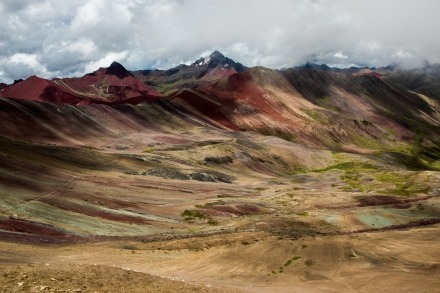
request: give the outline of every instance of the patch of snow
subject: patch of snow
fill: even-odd
[[[206,57],[202,63],[203,64],[199,64],[201,65],[204,64],[202,65],[208,64],[208,63],[210,60],[210,56]]]

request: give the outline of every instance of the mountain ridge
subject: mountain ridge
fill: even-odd
[[[11,98],[25,99],[60,104],[68,104],[79,105],[95,103],[113,104],[118,103],[137,103],[158,98],[163,96],[155,90],[149,87],[136,78],[119,63],[114,62],[107,68],[102,68],[78,78],[56,78],[49,80],[33,76],[22,81],[0,89],[0,95]]]
[[[309,63],[303,66],[275,70],[263,67],[247,68],[215,50],[210,56],[199,58],[190,65],[180,65],[171,69],[130,72],[117,62],[113,62],[108,68],[101,68],[81,78],[72,78],[48,80],[33,77],[0,90],[0,95],[61,104],[83,105],[88,104],[135,104],[157,100],[168,100],[171,106],[214,126],[235,131],[255,131],[262,134],[276,136],[313,147],[339,149],[348,145],[362,150],[393,145],[396,141],[404,143],[421,132],[427,141],[437,141],[440,118],[438,102],[421,95],[388,77],[399,73],[391,68],[361,68],[335,69],[328,66]]]
[[[228,76],[235,73],[249,69],[243,65],[232,60],[216,50],[207,57],[202,57],[196,60],[190,65],[181,64],[172,68],[165,70],[144,70],[134,71],[133,74],[147,84],[154,87],[159,91],[165,94],[170,94],[171,92],[185,88],[189,89],[198,87],[215,82],[220,78]]]

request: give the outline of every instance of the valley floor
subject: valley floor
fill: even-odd
[[[376,292],[434,292],[440,287],[440,247],[432,244],[440,241],[439,224],[420,228],[326,236],[306,237],[295,239],[258,232],[231,233],[204,237],[149,241],[123,240],[57,245],[35,245],[0,242],[0,261],[1,265],[0,286],[3,292]]]

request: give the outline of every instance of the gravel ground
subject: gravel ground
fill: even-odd
[[[27,264],[25,265],[4,265],[0,274],[0,291],[3,292],[134,292],[149,292],[153,293],[160,292],[177,292],[181,293],[192,292],[202,292],[219,293],[234,292],[218,288],[210,287],[166,279],[135,271],[99,265],[67,265],[63,266],[51,264]]]

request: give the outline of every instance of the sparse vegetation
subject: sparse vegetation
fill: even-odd
[[[219,225],[219,222],[211,218],[209,218],[207,222],[208,225],[215,226]]]
[[[143,149],[143,153],[150,153],[154,152],[155,149],[151,147],[146,147]]]
[[[195,205],[195,207],[200,208],[208,208],[219,205],[224,205],[226,202],[222,200],[217,200],[217,201],[206,203],[202,205]]]
[[[328,118],[322,113],[317,110],[306,109],[302,109],[302,111],[308,115],[311,118],[317,122],[323,124],[328,122]]]
[[[414,147],[416,148],[407,150],[407,152],[401,152],[393,151],[384,153],[384,155],[388,155],[397,163],[403,166],[407,169],[416,171],[421,170],[440,170],[439,166],[440,158],[440,154],[436,154],[436,150],[432,151],[425,148]]]
[[[344,162],[329,166],[321,169],[313,170],[311,171],[314,172],[325,172],[331,170],[338,170],[354,172],[365,172],[378,170],[378,167],[368,162],[355,162],[352,161],[348,162]]]
[[[380,151],[387,148],[387,146],[386,142],[383,142],[373,135],[368,133],[362,132],[359,133],[353,130],[349,130],[348,132],[350,136],[350,140],[356,145],[361,148]]]
[[[253,190],[260,191],[264,191],[270,188],[264,187],[258,187]]]
[[[361,121],[362,125],[367,126],[374,126],[374,124],[367,120],[363,119]]]
[[[303,216],[304,217],[309,216],[309,212],[305,211],[300,213],[299,213],[296,215]]]
[[[341,113],[342,111],[340,108],[332,104],[331,98],[327,96],[323,96],[315,101],[315,103],[321,107],[326,108],[326,109],[334,111],[338,113]]]
[[[302,256],[293,256],[292,258],[287,260],[284,264],[284,267],[288,267],[289,266],[295,261],[302,258],[300,257]]]
[[[201,211],[197,210],[183,210],[185,211],[181,214],[183,218],[184,216],[185,221],[189,221],[195,219],[206,219],[206,216]]]
[[[429,185],[427,187],[425,182],[420,182],[420,179],[417,179],[416,175],[409,176],[405,175],[395,172],[387,173],[383,172],[385,173],[380,173],[376,174],[376,179],[383,183],[389,183],[391,186],[382,191],[387,194],[397,195],[404,196],[408,196],[419,193],[427,193],[430,189]]]

